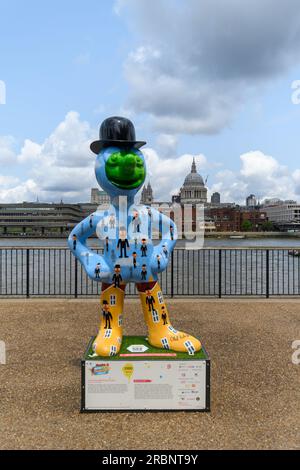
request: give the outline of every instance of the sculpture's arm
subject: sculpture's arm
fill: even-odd
[[[94,212],[92,219],[92,224],[90,224],[91,216],[89,216],[74,227],[68,238],[68,245],[73,254],[80,262],[84,268],[88,276],[92,279],[97,281],[101,281],[111,276],[110,269],[105,260],[104,257],[96,253],[89,248],[86,243],[87,238],[93,235],[96,231],[97,225],[104,218],[104,214],[101,212]],[[95,278],[95,268],[98,263],[100,263],[100,277]],[[76,243],[74,248],[74,238]]]
[[[170,256],[175,246],[177,239],[177,228],[175,223],[168,217],[160,212],[156,210],[152,209],[152,217],[153,223],[161,229],[162,239],[158,245],[154,246],[151,261],[151,267],[152,271],[156,274],[165,270],[168,264]],[[159,256],[160,266],[158,268],[158,260],[157,256]],[[166,247],[167,255],[163,251]]]

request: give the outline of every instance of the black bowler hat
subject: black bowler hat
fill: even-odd
[[[138,149],[147,143],[143,141],[136,141],[135,130],[133,123],[127,118],[114,116],[115,117],[110,117],[104,120],[101,125],[99,134],[100,140],[94,141],[90,146],[91,150],[96,154],[99,154],[100,150],[106,147],[113,146],[122,147],[126,148],[131,147]]]

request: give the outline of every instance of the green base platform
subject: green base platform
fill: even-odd
[[[159,354],[163,355],[168,354],[172,354],[172,356],[167,356],[169,360],[179,360],[201,359],[203,360],[208,359],[208,355],[204,348],[197,352],[192,356],[187,353],[183,352],[175,352],[171,351],[161,348],[156,348],[150,345],[145,337],[139,336],[124,336],[123,339],[120,351],[118,355],[109,357],[110,361],[122,360],[126,360],[129,358],[122,355],[127,354],[125,355],[132,354],[135,358],[135,360],[144,360],[144,356],[137,356],[138,350],[135,354],[128,350],[128,347],[135,346],[144,346],[146,349],[145,354],[149,354],[149,360],[161,360],[161,356],[155,356],[150,354]],[[107,357],[95,356],[92,350],[92,344],[95,338],[91,338],[87,349],[83,358],[83,360],[94,360],[107,359]]]
[[[124,336],[119,354],[115,356],[105,357],[96,356],[93,352],[92,345],[94,339],[92,337],[82,360],[82,393],[81,412],[110,411],[180,411],[210,411],[210,359],[204,347],[194,355],[152,347],[143,336]]]

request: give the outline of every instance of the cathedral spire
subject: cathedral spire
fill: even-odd
[[[142,190],[140,203],[143,204],[151,204],[153,201],[153,192],[150,181],[149,179],[147,186],[146,184],[144,185]]]
[[[191,173],[197,173],[196,165],[194,156],[193,159],[191,170]]]

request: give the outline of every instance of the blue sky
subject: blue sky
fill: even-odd
[[[292,103],[291,82],[300,79],[300,8],[294,0],[245,1],[242,10],[236,0],[228,0],[226,10],[213,0],[188,0],[184,3],[167,0],[134,0],[42,1],[2,0],[0,15],[0,79],[6,83],[6,105],[0,105],[0,159],[2,170],[0,174],[0,202],[31,200],[88,200],[90,188],[96,184],[93,172],[93,157],[88,148],[89,142],[97,137],[99,124],[108,115],[125,114],[135,122],[138,138],[147,140],[146,156],[151,180],[157,199],[167,199],[180,188],[183,178],[190,168],[192,157],[196,156],[199,172],[208,177],[209,191],[220,190],[223,200],[243,201],[246,195],[253,192],[260,197],[300,198],[300,164],[298,154],[300,107]]]

